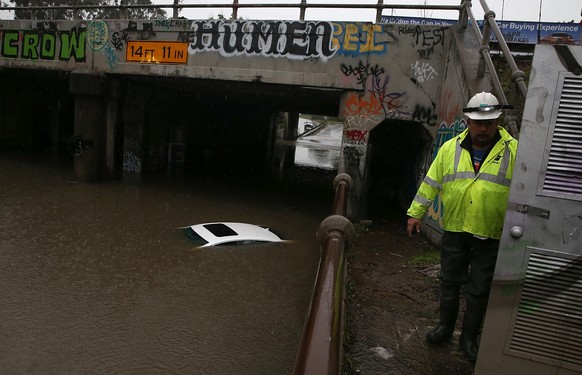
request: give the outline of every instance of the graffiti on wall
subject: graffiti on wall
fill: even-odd
[[[366,84],[367,90],[363,93],[357,93],[353,92],[349,94],[342,109],[342,117],[348,118],[356,116],[363,120],[362,114],[366,115],[365,120],[371,120],[376,124],[387,118],[402,118],[409,115],[408,109],[405,105],[406,97],[406,93],[399,91],[390,91],[389,86],[390,78],[385,75],[368,77]]]
[[[340,66],[341,72],[347,77],[354,76],[357,82],[365,89],[368,79],[372,77],[379,77],[385,73],[384,68],[380,67],[376,64],[371,66],[368,62],[365,63],[361,61],[356,65],[346,64],[342,63]]]
[[[457,117],[454,122],[450,126],[443,122],[440,126],[439,126],[433,147],[433,159],[436,158],[436,155],[441,146],[447,141],[451,139],[465,130],[466,126],[466,120],[461,117]]]
[[[122,165],[122,170],[125,172],[134,172],[138,173],[142,171],[142,160],[141,156],[143,152],[143,130],[136,126],[136,124],[128,124],[128,128],[124,129],[124,142],[123,140],[124,147]]]
[[[218,52],[222,56],[227,57],[243,55],[281,57],[292,59],[318,58],[325,61],[335,55],[335,51],[332,46],[333,26],[330,22],[312,21],[251,21],[201,20],[192,22],[192,27],[190,31],[182,33],[181,38],[190,44],[188,53],[193,54],[201,52]]]
[[[374,24],[344,23],[333,23],[333,28],[334,32],[332,42],[333,50],[337,50],[339,54],[350,56],[358,56],[364,54],[385,54],[388,41],[382,40],[381,36],[383,32],[381,25]]]
[[[438,74],[434,68],[427,62],[421,62],[417,61],[411,65],[412,75],[415,80],[419,83],[423,83],[427,81],[435,78]]]
[[[425,107],[420,104],[416,104],[415,108],[412,114],[412,120],[420,122],[426,124],[431,127],[436,126],[438,114],[437,114],[433,104],[433,107]]]
[[[85,62],[86,58],[85,43],[86,45],[86,28],[82,27],[74,27],[69,30],[57,30],[55,25],[48,28],[43,23],[39,23],[36,29],[24,30],[0,30],[0,56],[7,58],[34,60],[51,60],[68,61],[72,59],[76,62]]]
[[[128,40],[156,40],[156,30],[163,28],[177,33],[176,41],[189,43],[188,53],[193,54],[204,52],[217,52],[224,57],[245,56],[263,56],[284,58],[293,60],[316,59],[325,62],[337,54],[354,56],[386,53],[389,39],[380,25],[365,23],[344,23],[316,21],[184,20],[154,20],[150,22],[93,20],[88,22],[82,22],[69,30],[58,30],[58,23],[45,24],[39,22],[36,29],[28,30],[1,30],[0,56],[10,58],[38,59],[67,61],[73,59],[77,62],[86,62],[85,48],[104,54],[110,67],[117,65],[121,58],[113,56],[125,49]],[[375,74],[374,67],[346,66],[350,75],[363,82],[367,74]]]
[[[466,126],[466,120],[458,116],[452,124],[448,125],[444,122],[439,126],[434,144],[433,145],[433,151],[432,160],[434,160],[439,149],[444,143],[465,130]],[[442,219],[444,208],[440,194],[434,199],[434,200],[432,205],[427,212],[427,218],[439,223],[439,224],[442,229]]]
[[[359,179],[363,178],[365,172],[366,150],[366,145],[355,144],[345,144],[342,149],[342,153],[344,160],[345,164],[351,166],[355,167],[355,171],[357,171]]]
[[[401,35],[408,35],[412,36],[414,45],[423,47],[424,48],[428,47],[430,48],[439,45],[444,45],[445,37],[445,31],[449,27],[433,28],[426,28],[419,25],[400,25],[398,28],[398,33]]]

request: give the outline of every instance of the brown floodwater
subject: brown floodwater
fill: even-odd
[[[319,258],[319,245],[315,234],[321,220],[328,215],[333,198],[331,185],[328,193],[314,199],[258,184],[251,189],[239,189],[235,186],[161,180],[136,183],[117,181],[88,184],[71,182],[72,167],[42,162],[0,158],[0,367],[2,373],[67,374],[287,374],[291,373],[311,296]],[[291,242],[238,247],[195,248],[179,227],[208,221],[240,221],[270,226]]]

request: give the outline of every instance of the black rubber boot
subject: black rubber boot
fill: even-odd
[[[440,322],[433,330],[429,331],[426,337],[429,343],[439,345],[449,340],[454,332],[459,308],[459,292],[457,288],[445,288],[441,287],[440,306]]]
[[[480,331],[484,316],[485,309],[483,308],[467,304],[467,308],[464,315],[461,334],[459,341],[459,350],[465,357],[469,361],[475,363],[477,358],[479,347],[477,343],[477,338]]]

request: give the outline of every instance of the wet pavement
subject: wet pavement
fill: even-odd
[[[386,221],[378,221],[361,233],[349,253],[346,362],[346,375],[471,375],[474,371],[474,365],[468,362],[457,351],[460,323],[458,318],[457,328],[451,341],[441,346],[431,346],[426,341],[426,335],[438,322],[438,261],[416,263],[413,259],[419,258],[435,248],[419,235],[409,239],[405,232],[405,218],[396,217]]]

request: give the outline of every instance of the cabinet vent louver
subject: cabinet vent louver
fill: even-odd
[[[560,99],[549,156],[543,187],[543,191],[550,192],[571,194],[582,196],[582,78],[576,77],[565,77]]]
[[[509,349],[516,355],[525,357],[541,362],[549,363],[554,362],[562,367],[582,370],[582,303],[582,258],[578,256],[572,257],[566,255],[546,254],[531,252],[524,284],[514,325]]]

